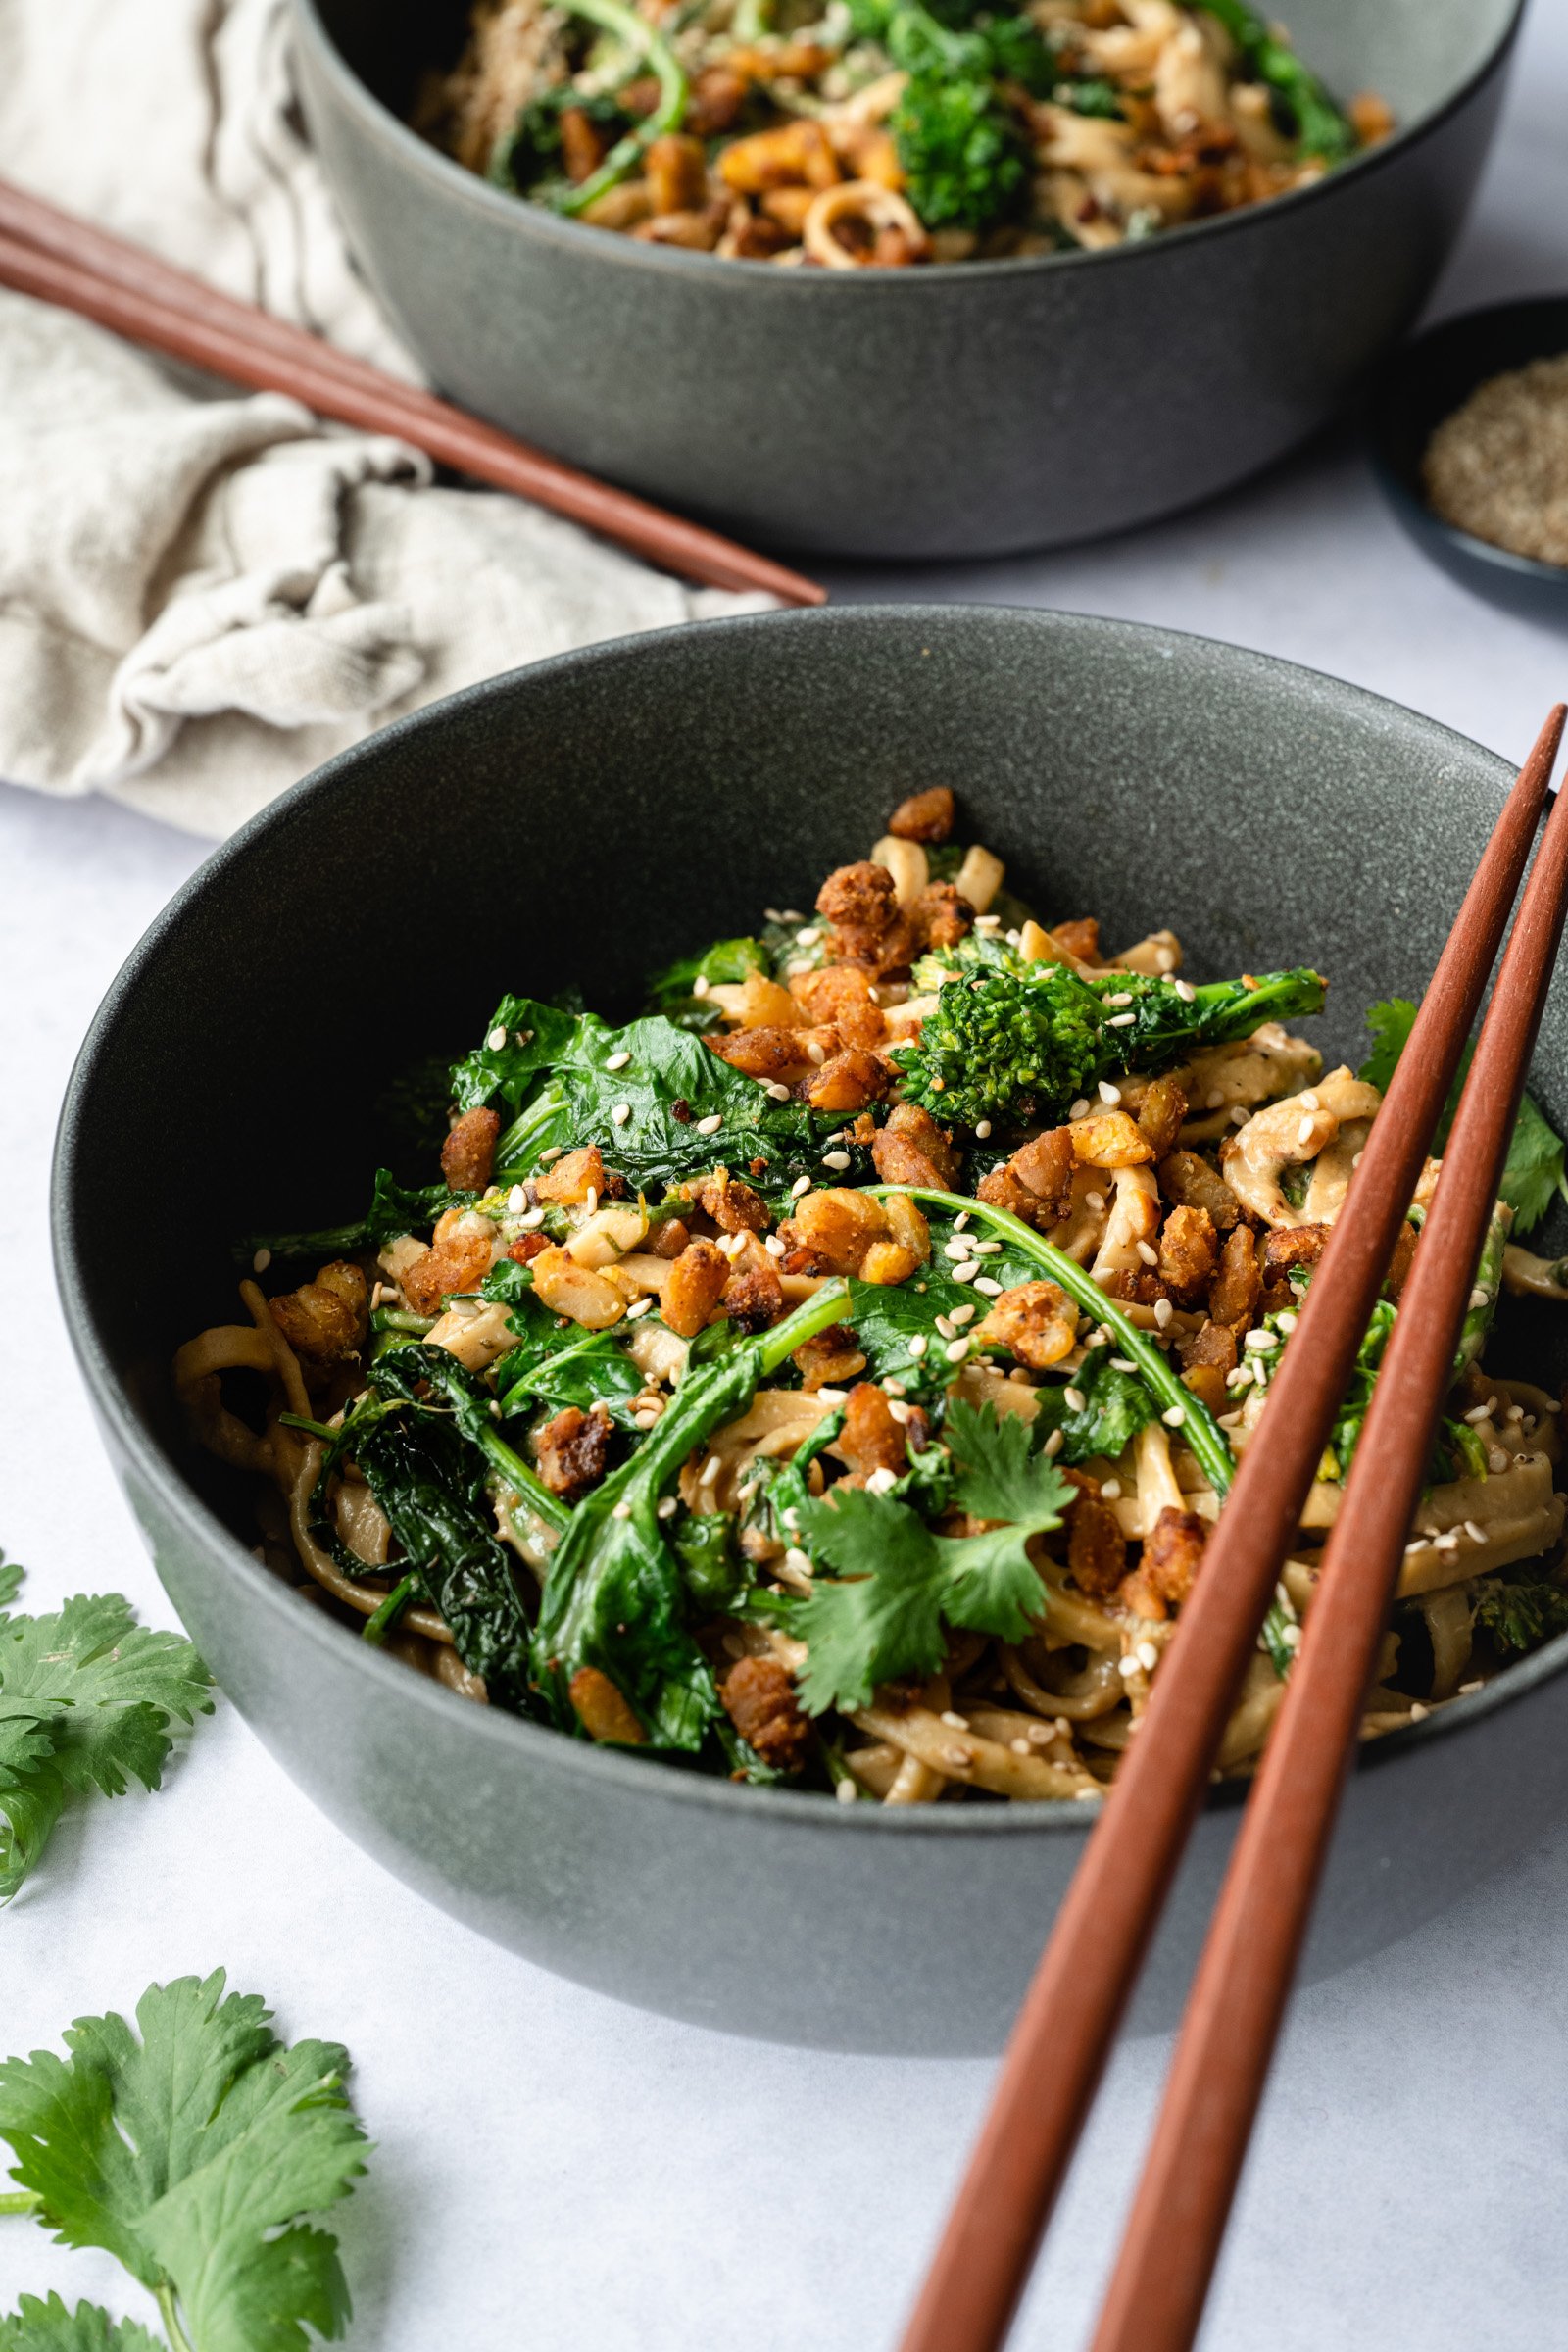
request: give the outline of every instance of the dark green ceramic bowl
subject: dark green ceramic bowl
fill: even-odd
[[[369,1107],[381,1083],[425,1049],[466,1047],[505,987],[544,992],[578,977],[599,1002],[629,1004],[646,969],[777,903],[807,905],[829,865],[861,854],[900,796],[941,782],[958,787],[966,829],[1004,855],[1018,889],[1055,914],[1097,910],[1114,940],[1173,924],[1198,974],[1313,961],[1333,976],[1325,1052],[1357,1055],[1361,1007],[1392,991],[1420,992],[1510,778],[1499,760],[1423,718],[1327,678],[1213,643],[1102,620],[998,609],[856,609],[708,624],[566,656],[469,690],[372,738],[286,795],[219,851],[153,925],[109,993],[76,1065],[61,1126],[54,1201],[65,1310],[110,1447],[172,1597],[224,1689],[290,1774],[348,1835],[436,1902],[529,1958],[628,2000],[749,2034],[858,2048],[984,2052],[1000,2044],[1087,1835],[1082,1807],[842,1808],[825,1799],[755,1790],[586,1745],[455,1698],[325,1619],[256,1562],[249,1495],[184,1440],[167,1370],[178,1341],[235,1312],[229,1239],[250,1228],[321,1222],[358,1208],[380,1142]],[[1568,1640],[1367,1755],[1353,1774],[1307,1967],[1320,1976],[1389,1942],[1558,1825],[1568,1810]],[[1170,2019],[1241,1801],[1233,1786],[1208,1804],[1150,1976],[1142,2022]],[[1533,1084],[1560,1123],[1568,1110],[1568,998],[1560,992],[1544,1024]],[[1563,1328],[1538,1307],[1494,1359],[1559,1376]]]
[[[1306,192],[1115,251],[900,271],[786,270],[652,246],[564,220],[491,188],[414,135],[403,123],[423,70],[450,62],[461,42],[467,0],[293,0],[306,112],[355,249],[391,315],[441,389],[485,416],[594,472],[758,541],[810,553],[888,558],[977,557],[1093,537],[1199,501],[1273,461],[1348,404],[1366,369],[1414,319],[1452,243],[1492,138],[1522,0],[1297,0],[1287,13],[1299,49],[1337,91],[1380,90],[1402,127],[1388,143]]]

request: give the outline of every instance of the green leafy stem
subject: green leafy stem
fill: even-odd
[[[568,216],[578,215],[632,172],[653,140],[676,128],[683,118],[688,98],[688,78],[673,50],[651,24],[619,0],[564,0],[568,13],[583,18],[622,40],[633,53],[642,57],[658,80],[661,98],[655,110],[637,128],[616,142],[593,174],[556,199],[556,209]]]

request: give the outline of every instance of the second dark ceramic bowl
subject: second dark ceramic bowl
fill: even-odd
[[[1380,372],[1370,407],[1369,427],[1378,478],[1398,519],[1418,546],[1461,585],[1527,618],[1568,628],[1568,567],[1528,559],[1483,540],[1444,520],[1426,500],[1422,465],[1433,431],[1492,376],[1526,367],[1532,361],[1568,355],[1568,297],[1557,296],[1493,306],[1445,320],[1396,353]]]
[[[322,1811],[402,1878],[495,1939],[600,1989],[710,2026],[799,2042],[941,2053],[1001,2044],[1088,1830],[1082,1806],[881,1808],[732,1786],[587,1745],[456,1698],[322,1617],[253,1558],[254,1504],[244,1486],[189,1446],[172,1405],[169,1360],[180,1340],[235,1313],[232,1235],[352,1214],[384,1143],[371,1108],[381,1086],[426,1050],[464,1051],[505,988],[544,993],[577,977],[607,1008],[633,1000],[643,972],[707,938],[745,929],[766,903],[808,905],[825,869],[863,852],[898,798],[938,782],[958,787],[966,831],[1003,854],[1017,888],[1054,915],[1098,911],[1114,939],[1173,924],[1200,975],[1314,961],[1333,976],[1324,1052],[1356,1057],[1365,1004],[1422,988],[1510,778],[1498,759],[1409,712],[1315,674],[1215,644],[1107,621],[1001,610],[898,608],[719,622],[567,655],[475,688],[374,736],[282,798],[217,853],[159,918],[116,981],[82,1051],[62,1120],[55,1190],[58,1266],[67,1314],[119,1471],[177,1609],[235,1705]],[[1318,1976],[1385,1944],[1557,1827],[1568,1809],[1568,1636],[1486,1690],[1366,1752],[1352,1776],[1307,1965]],[[1227,1786],[1206,1806],[1145,1988],[1142,2023],[1169,2021],[1230,1844],[1241,1792]],[[1495,1361],[1558,1378],[1568,1362],[1560,1324],[1539,1306],[1497,1335]],[[1568,999],[1559,991],[1544,1023],[1532,1084],[1559,1124],[1568,1110]]]
[[[1366,368],[1414,319],[1456,234],[1494,130],[1522,0],[1298,0],[1289,13],[1299,50],[1340,92],[1372,87],[1390,99],[1402,128],[1391,142],[1306,192],[1117,251],[902,271],[789,270],[651,246],[564,220],[503,194],[434,151],[403,124],[421,72],[456,55],[466,8],[460,0],[293,0],[305,108],[354,247],[392,317],[442,390],[491,419],[590,470],[751,539],[808,553],[875,558],[978,557],[1096,536],[1199,501],[1273,461],[1347,404]]]

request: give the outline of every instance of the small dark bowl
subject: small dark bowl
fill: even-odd
[[[587,1745],[456,1698],[322,1617],[255,1560],[252,1495],[187,1442],[172,1406],[168,1365],[181,1339],[235,1312],[232,1235],[337,1216],[361,1201],[381,1142],[370,1107],[381,1085],[424,1051],[466,1047],[506,986],[543,992],[576,976],[606,1004],[629,1002],[647,968],[776,903],[807,905],[827,866],[862,853],[897,798],[941,781],[960,788],[967,831],[1004,855],[1020,890],[1056,914],[1098,910],[1114,937],[1174,923],[1200,974],[1314,960],[1334,976],[1324,1053],[1355,1059],[1365,1004],[1423,985],[1510,779],[1501,760],[1421,717],[1325,677],[1209,642],[1096,619],[980,608],[897,608],[718,622],[576,653],[481,685],[376,735],[284,796],[217,853],[157,920],[107,996],[78,1060],[62,1119],[54,1192],[58,1268],[67,1315],[111,1451],[171,1595],[224,1689],[286,1769],[341,1828],[406,1881],[498,1941],[609,1993],[709,2025],[799,2042],[942,2053],[1000,2045],[1088,1831],[1081,1805],[884,1809],[733,1786]],[[1568,1808],[1568,1637],[1485,1690],[1363,1754],[1351,1778],[1307,1965],[1319,1977],[1386,1944],[1558,1826]],[[1225,1786],[1204,1808],[1138,2015],[1145,2026],[1169,2021],[1231,1841],[1241,1791]],[[1497,1359],[1559,1378],[1568,1362],[1561,1327],[1539,1306],[1497,1340]],[[1543,1026],[1533,1083],[1560,1125],[1568,1107],[1568,996],[1559,991]]]
[[[1301,440],[1354,398],[1370,366],[1414,320],[1451,246],[1492,140],[1522,0],[1298,0],[1289,17],[1301,52],[1338,91],[1381,90],[1402,126],[1392,140],[1305,192],[1114,251],[907,270],[785,270],[647,245],[556,216],[491,188],[417,137],[404,123],[422,71],[450,62],[461,42],[466,0],[293,0],[306,113],[356,251],[390,313],[438,384],[462,404],[591,470],[754,540],[809,553],[889,559],[988,556],[1096,536],[1191,504],[1241,480]]]
[[[1568,567],[1533,560],[1496,547],[1444,520],[1427,502],[1422,473],[1423,457],[1433,431],[1490,378],[1539,359],[1568,355],[1568,297],[1535,299],[1487,308],[1447,319],[1395,354],[1379,374],[1368,413],[1372,451],[1378,479],[1399,521],[1420,548],[1461,585],[1527,618],[1568,627]]]

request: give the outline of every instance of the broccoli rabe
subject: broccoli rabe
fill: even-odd
[[[1514,1582],[1508,1573],[1478,1579],[1473,1589],[1474,1631],[1488,1637],[1497,1651],[1526,1653],[1568,1629],[1568,1589],[1556,1583],[1523,1579]]]
[[[1290,118],[1301,155],[1331,164],[1345,161],[1359,145],[1355,129],[1314,74],[1245,0],[1199,0],[1199,4],[1228,32],[1251,76],[1273,92]]]
[[[938,1001],[923,1022],[918,1044],[896,1053],[906,1096],[948,1122],[973,1127],[982,1121],[1016,1123],[1058,1115],[1113,1072],[1166,1068],[1194,1051],[1243,1039],[1271,1019],[1299,1017],[1320,1010],[1327,986],[1319,974],[1303,968],[1191,988],[1170,980],[1115,971],[1088,980],[1065,964],[1010,962],[984,955],[925,958],[916,981],[923,986],[943,966]]]

